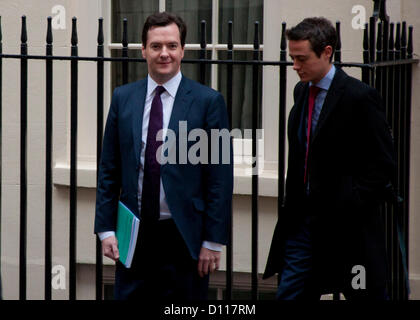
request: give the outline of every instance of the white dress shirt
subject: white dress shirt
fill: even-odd
[[[138,206],[141,213],[141,205],[144,170],[144,163],[149,120],[152,101],[154,97],[156,88],[158,85],[148,74],[147,83],[147,90],[143,114],[142,137],[142,147],[140,157],[140,166],[138,182]],[[166,90],[161,94],[161,98],[163,109],[163,141],[165,141],[166,134],[170,119],[177,91],[182,78],[182,73],[179,72],[171,79],[162,85]],[[171,214],[167,202],[161,178],[160,183],[160,220],[163,220],[171,218]],[[213,251],[222,251],[222,245],[220,244],[208,241],[204,241],[202,246]],[[111,236],[115,236],[115,231],[99,232],[98,235],[101,240]]]

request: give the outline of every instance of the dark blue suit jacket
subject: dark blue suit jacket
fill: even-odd
[[[140,166],[141,141],[144,104],[147,91],[147,78],[139,81],[116,88],[113,95],[106,125],[99,171],[96,204],[95,233],[116,230],[116,225],[118,200],[122,201],[133,213],[140,216],[138,205],[138,178]],[[231,142],[229,138],[229,164],[222,164],[222,143],[219,149],[219,164],[192,164],[188,158],[186,163],[167,163],[161,166],[161,176],[168,206],[174,221],[185,241],[193,258],[197,260],[203,240],[226,244],[228,239],[228,225],[232,199],[233,185],[233,159]],[[179,145],[179,121],[186,121],[188,132],[200,128],[207,131],[210,145],[210,129],[229,129],[228,117],[224,99],[220,93],[183,76],[176,95],[168,128],[176,133],[176,150]],[[188,141],[188,150],[197,142]],[[210,150],[208,159],[211,160]],[[177,152],[177,161],[180,153]]]

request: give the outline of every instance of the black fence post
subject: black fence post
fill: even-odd
[[[407,65],[401,65],[401,85],[400,106],[401,150],[401,160],[400,171],[401,179],[400,192],[404,200],[402,204],[402,212],[400,213],[399,222],[400,232],[407,234],[409,208],[408,203],[408,191],[406,181],[408,178],[407,157],[409,157],[409,153],[407,153],[408,148],[408,144],[410,140],[407,134],[409,130],[410,122],[407,123],[407,114],[409,113],[407,101],[408,101],[407,92],[407,80],[406,76],[407,70]],[[404,267],[400,268],[406,263],[401,260],[404,259],[401,253],[401,259],[399,274],[400,289],[399,292],[399,300],[406,300],[406,295],[405,272]],[[401,40],[401,60],[407,60],[407,29],[406,22],[402,21]],[[406,249],[408,246],[408,242],[404,239],[400,239],[404,241]]]
[[[226,293],[225,298],[228,302],[232,300],[233,267],[233,212],[232,207],[229,218],[229,242],[226,249]],[[227,64],[227,106],[230,128],[232,130],[232,112],[233,90],[233,64]],[[227,58],[229,61],[233,61],[233,22],[229,20],[228,27],[228,43]],[[233,144],[233,139],[231,141]]]
[[[337,62],[341,62],[341,40],[340,21],[337,21],[336,24],[337,42],[336,48],[334,56],[334,61]]]
[[[401,111],[400,107],[401,87],[401,65],[395,65],[394,82],[394,122],[395,126],[394,131],[394,137],[395,147],[397,151],[397,185],[396,190],[401,191],[401,181],[403,177],[401,175],[401,140]],[[400,252],[398,244],[397,226],[394,222],[392,232],[393,248],[392,246],[393,254],[393,271],[394,285],[392,295],[394,300],[399,300],[400,284],[400,280],[399,276],[400,272],[400,260],[401,262]],[[396,27],[395,48],[395,60],[401,60],[401,23],[398,22]],[[394,213],[394,221],[397,221],[403,213],[400,206],[396,206]]]
[[[2,108],[2,66],[3,58],[1,55],[0,58],[0,159],[2,159],[2,136],[3,131],[2,126],[2,113],[3,115]],[[2,208],[1,210],[2,204],[2,161],[0,161],[0,230],[2,230]],[[1,19],[1,15],[0,18],[0,55],[3,53],[2,50],[2,34]],[[1,249],[2,245],[1,236],[0,238],[0,279],[1,277],[1,261],[2,251]],[[2,286],[0,282],[0,299],[2,299]]]
[[[201,29],[200,48],[200,60],[202,60],[206,59],[206,21],[202,19],[201,24]],[[205,84],[206,76],[206,64],[201,62],[199,65],[200,79],[200,83],[204,85]]]
[[[370,31],[369,40],[370,40],[369,47],[370,63],[374,63],[375,61],[375,55],[376,35],[376,21],[375,17],[370,17],[369,26],[369,33]],[[375,79],[375,70],[369,74],[371,75],[370,81],[370,85],[374,87]]]
[[[384,103],[385,111],[387,114],[388,106],[388,101],[387,97],[388,91],[388,82],[389,70],[389,66],[387,66],[382,68],[382,78],[381,80],[382,86],[381,90]],[[383,33],[382,56],[382,60],[384,61],[388,61],[388,57],[389,35],[389,22],[387,21],[383,21]]]
[[[391,66],[388,65],[382,68],[381,89],[381,94],[385,110],[385,116],[389,123],[390,123],[388,119],[391,119],[390,112],[392,110],[389,96],[392,100],[392,93],[390,93],[390,80]],[[385,244],[387,253],[389,250],[389,241],[386,239],[390,238],[388,235],[390,217],[392,217],[394,209],[393,204],[388,202],[385,202],[382,207],[384,225],[384,229],[386,236]],[[388,20],[382,20],[383,25],[382,46],[382,56],[381,54],[382,61],[389,62],[389,41],[390,25]]]
[[[21,132],[20,141],[20,237],[19,282],[20,288],[19,292],[20,300],[26,300],[27,264],[27,70],[28,67],[27,62],[27,39],[26,16],[22,16],[21,43],[21,82],[20,80],[21,88],[21,127],[20,134]]]
[[[252,77],[253,81],[252,98],[253,103],[252,108],[252,295],[252,300],[258,300],[258,177],[259,163],[258,159],[259,153],[258,143],[259,143],[257,132],[259,123],[258,94],[259,64],[254,63],[252,69]],[[253,58],[254,62],[260,60],[259,59],[259,22],[255,22],[254,37],[254,43]]]
[[[104,104],[104,60],[98,60],[97,63],[97,153],[96,178],[96,182],[98,179],[98,175],[101,156],[103,133]],[[102,286],[103,282],[102,280],[103,274],[103,262],[102,247],[101,242],[98,236],[96,236],[96,300],[102,300],[103,294]],[[104,45],[103,22],[103,17],[98,19],[97,55],[100,59],[104,57]]]
[[[406,72],[406,95],[407,99],[406,104],[406,116],[405,120],[406,134],[406,148],[405,152],[406,156],[405,163],[406,169],[405,184],[405,188],[406,192],[404,198],[406,205],[406,221],[404,233],[404,240],[406,245],[405,260],[407,268],[405,278],[404,276],[405,281],[404,300],[408,300],[409,288],[408,270],[409,262],[408,250],[409,242],[409,212],[410,190],[410,178],[411,174],[410,169],[411,140],[411,110],[412,104],[411,100],[412,96],[412,64],[408,64]],[[408,31],[407,55],[407,59],[413,59],[413,26],[409,26]]]
[[[123,22],[123,26],[122,45],[123,45],[122,52],[122,57],[124,58],[128,58],[128,33],[127,20],[128,19],[124,18]],[[123,84],[127,84],[128,82],[128,62],[129,61],[125,60],[122,63],[122,72]]]
[[[78,60],[74,59],[71,62],[71,118],[70,157],[70,264],[69,262],[70,270],[70,300],[76,300],[76,259],[77,239],[76,235],[77,229],[77,134],[78,124],[77,120],[78,116]],[[71,54],[72,57],[78,57],[78,52],[77,19],[73,16],[72,23]]]
[[[370,61],[369,54],[369,38],[368,23],[365,23],[364,33],[363,38],[363,63],[367,65]],[[362,67],[362,81],[367,84],[369,84],[370,80],[370,68],[366,67]]]
[[[283,206],[285,187],[285,159],[286,125],[286,100],[287,78],[287,67],[285,63],[287,62],[287,56],[286,34],[286,24],[284,21],[282,24],[282,28],[280,46],[280,62],[284,62],[280,65],[279,72],[279,133],[278,131],[279,137],[278,164],[278,203],[277,201],[278,209],[278,218],[280,218],[282,204]]]
[[[45,300],[51,300],[51,282],[52,260],[52,153],[53,115],[53,60],[47,57],[46,62],[46,145],[45,192],[45,277]],[[50,58],[53,54],[53,38],[51,22],[52,24],[52,18],[48,16],[47,23],[46,50],[46,56]]]
[[[334,57],[334,61],[340,63],[341,61],[341,41],[340,22],[338,21],[337,20],[336,24],[337,42],[336,49]],[[333,293],[333,300],[335,301],[339,301],[340,299],[340,292],[337,290],[336,289]]]
[[[279,139],[278,152],[278,186],[277,209],[277,217],[279,221],[282,213],[282,207],[284,202],[285,188],[285,162],[286,134],[286,100],[287,78],[287,56],[286,34],[286,23],[282,21],[282,28],[280,44],[280,62],[284,62],[280,65],[279,72],[279,120],[278,135]],[[277,278],[277,285],[279,285],[280,279],[280,275]]]
[[[378,28],[376,46],[376,61],[378,62],[382,62],[382,44],[383,46],[382,37],[382,22],[378,22]],[[382,96],[383,92],[382,91],[382,82],[381,84],[382,78],[382,67],[376,67],[376,71],[375,80],[374,86]]]
[[[396,213],[397,207],[394,205],[390,205],[387,212],[385,221],[386,239],[386,248],[389,255],[389,261],[391,280],[391,285],[389,294],[391,299],[395,298],[393,291],[395,281],[393,276],[394,272],[394,259],[395,251],[393,246],[394,238],[394,217]],[[394,87],[395,81],[394,77],[395,73],[395,66],[391,65],[387,67],[388,71],[388,79],[387,104],[386,115],[388,123],[391,127],[395,139],[395,123],[394,118],[396,114],[394,99],[395,85]],[[392,62],[395,58],[394,45],[394,23],[390,23],[388,47],[387,49],[388,51],[388,61]]]
[[[393,113],[394,109],[393,107],[394,103],[393,99],[394,85],[394,75],[395,69],[392,65],[388,67],[388,83],[387,112],[387,120],[392,129],[394,129],[393,120]],[[389,33],[388,50],[388,61],[392,61],[395,59],[394,50],[394,23],[390,23]]]

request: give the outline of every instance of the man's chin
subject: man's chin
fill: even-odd
[[[154,77],[153,77],[156,82],[164,84],[162,83],[164,83],[171,79],[176,73],[174,75],[174,73],[167,71],[169,72],[158,72],[154,74]]]

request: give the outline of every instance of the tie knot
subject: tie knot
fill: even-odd
[[[160,96],[165,90],[166,89],[162,86],[157,86],[155,90],[155,94]]]
[[[321,88],[318,87],[314,85],[311,85],[309,89],[310,91],[310,96],[315,97],[316,97],[319,92],[320,92]]]

